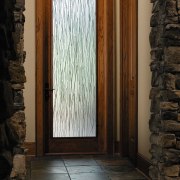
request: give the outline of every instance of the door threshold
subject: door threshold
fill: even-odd
[[[107,153],[103,152],[105,153],[99,152],[73,152],[69,153],[44,153],[44,156],[54,156],[69,155],[107,155]]]

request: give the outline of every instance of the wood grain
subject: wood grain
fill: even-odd
[[[121,90],[121,107],[120,111],[121,121],[121,154],[124,156],[129,156],[136,165],[137,153],[137,89],[138,87],[137,76],[137,24],[138,26],[137,19],[137,0],[129,0],[125,1],[121,0],[121,17],[120,21],[121,29],[121,37],[120,35],[121,41],[121,71],[120,75],[121,79],[120,78]]]

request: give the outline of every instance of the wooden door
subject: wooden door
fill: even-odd
[[[54,137],[53,132],[53,94],[56,89],[54,91],[53,78],[53,46],[53,29],[52,25],[53,17],[52,12],[53,4],[53,0],[46,0],[46,3],[43,4],[44,24],[44,43],[43,47],[44,57],[44,69],[43,73],[44,77],[43,84],[43,105],[43,118],[43,133],[45,137],[44,142],[45,142],[43,151],[47,154],[52,154],[59,153],[63,154],[92,153],[106,153],[107,151],[112,152],[109,145],[113,143],[112,135],[113,131],[110,132],[106,130],[113,128],[113,119],[110,115],[112,112],[112,107],[108,107],[108,101],[112,102],[112,88],[108,85],[110,85],[112,81],[108,84],[108,80],[112,80],[113,76],[111,74],[113,66],[109,67],[111,60],[113,64],[112,51],[112,44],[107,41],[108,37],[113,37],[113,31],[111,31],[111,34],[108,34],[113,27],[108,28],[107,25],[112,22],[108,21],[112,18],[113,2],[108,2],[105,0],[95,0],[96,6],[96,131],[95,135],[87,137],[86,136],[80,137]],[[43,138],[39,136],[38,140]],[[108,8],[112,11],[109,13]],[[108,12],[110,16],[107,16]],[[112,42],[112,39],[109,41]]]

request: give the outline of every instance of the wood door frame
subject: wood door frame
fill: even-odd
[[[120,33],[121,52],[121,56],[120,60],[121,68],[120,78],[121,94],[120,96],[121,100],[120,106],[121,130],[121,135],[120,133],[121,138],[120,143],[121,141],[121,155],[130,157],[135,165],[137,157],[138,135],[138,79],[138,23],[138,0],[121,0],[120,15],[121,35]],[[133,143],[130,141],[134,141]]]
[[[46,35],[45,6],[45,0],[36,0],[36,156],[43,156],[45,151],[45,147],[44,118],[44,111],[43,113],[44,105],[44,59],[46,58],[46,54],[45,50],[47,39]],[[112,154],[114,150],[113,129],[114,122],[114,118],[113,103],[114,105],[113,96],[113,67],[112,63],[114,63],[114,59],[113,50],[114,46],[113,35],[113,27],[114,23],[113,18],[113,8],[114,8],[113,4],[114,0],[110,1],[108,0],[104,0],[104,24],[101,26],[104,30],[105,34],[105,41],[104,39],[105,45],[104,50],[105,62],[104,66],[106,74],[104,76],[106,90],[105,88],[105,104],[104,113],[106,124],[106,151],[108,154]]]

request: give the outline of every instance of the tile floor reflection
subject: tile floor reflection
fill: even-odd
[[[53,157],[35,158],[27,161],[27,167],[28,171],[26,180],[147,180],[147,178],[137,171],[128,159],[122,158],[102,156],[62,156],[61,158],[57,157]]]

